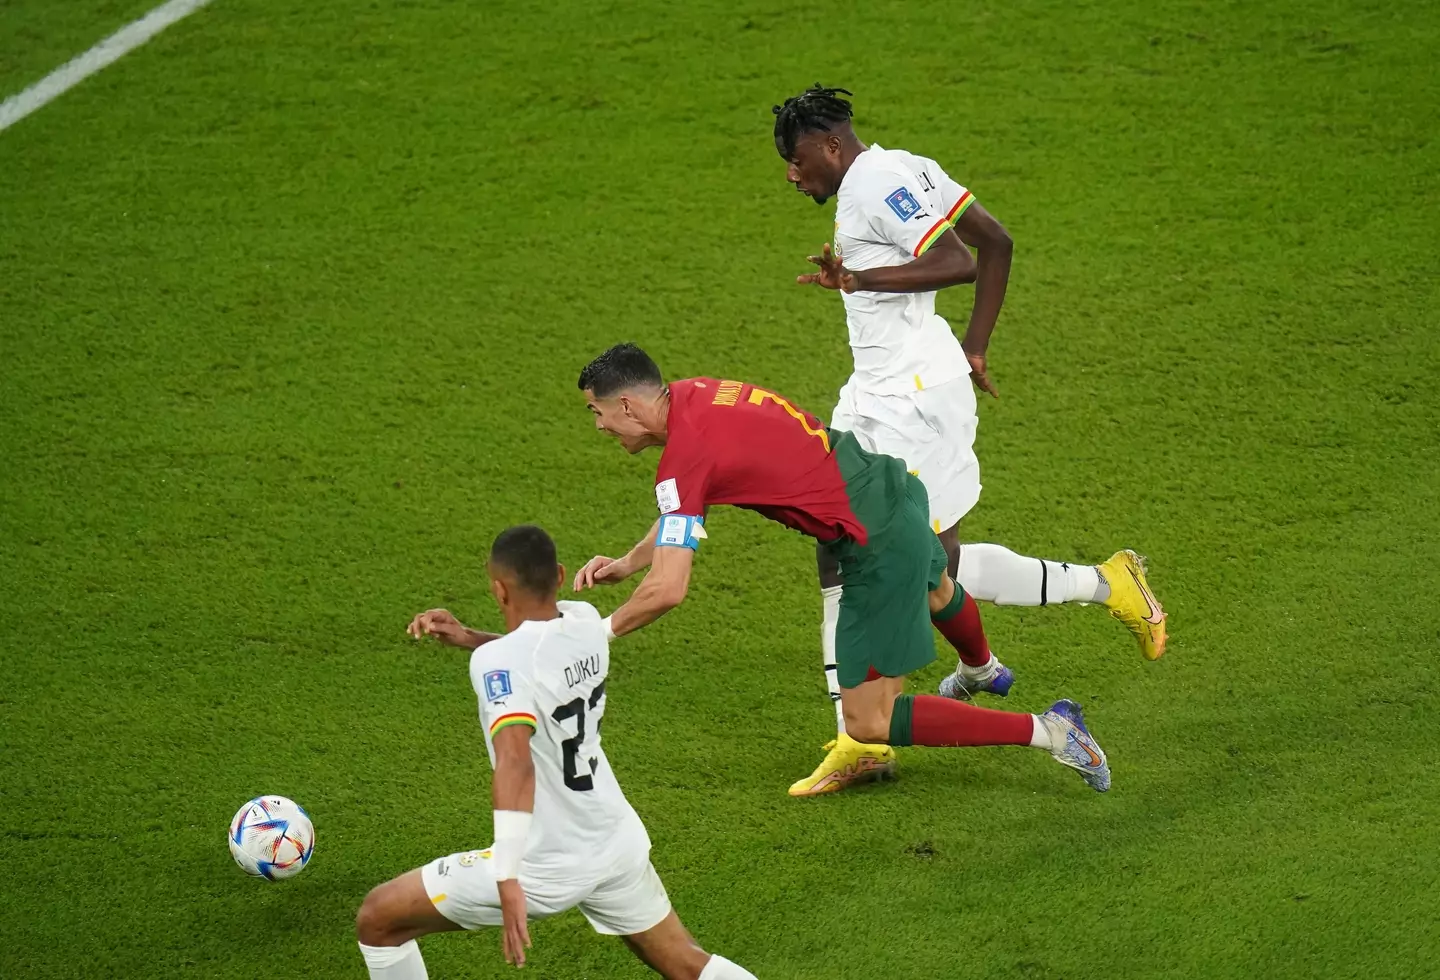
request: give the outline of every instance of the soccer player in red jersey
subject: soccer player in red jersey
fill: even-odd
[[[663,446],[655,488],[660,517],[641,541],[619,560],[596,555],[575,576],[576,590],[622,581],[642,569],[649,569],[634,594],[605,621],[609,634],[619,637],[649,624],[683,602],[709,507],[724,504],[750,509],[813,538],[838,561],[845,581],[837,629],[837,669],[846,726],[853,738],[868,743],[935,746],[1026,745],[1044,748],[1101,793],[1110,787],[1110,771],[1103,752],[1085,727],[1079,704],[1062,699],[1041,715],[984,709],[942,696],[904,694],[904,676],[934,661],[932,623],[965,660],[984,662],[990,655],[976,607],[948,574],[946,553],[930,527],[927,489],[897,458],[866,452],[849,432],[832,430],[779,395],[744,382],[698,377],[666,384],[656,363],[637,346],[621,343],[586,365],[578,380],[598,429],[611,434],[630,454]]]

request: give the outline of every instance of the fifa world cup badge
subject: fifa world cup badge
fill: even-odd
[[[509,672],[505,670],[494,670],[483,675],[487,701],[495,701],[510,695],[512,691]]]

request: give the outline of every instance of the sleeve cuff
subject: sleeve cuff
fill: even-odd
[[[537,727],[536,716],[527,712],[510,712],[495,719],[488,729],[493,740],[494,735],[504,728],[519,724],[529,726],[534,731]]]
[[[946,215],[946,220],[951,224],[958,220],[969,208],[975,201],[974,194],[967,189],[961,197]]]
[[[913,255],[917,258],[924,254],[951,224],[951,219],[947,217],[942,217],[927,231],[913,251]]]

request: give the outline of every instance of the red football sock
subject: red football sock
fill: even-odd
[[[984,666],[990,659],[991,655],[977,605],[972,596],[962,591],[957,583],[955,590],[960,602],[953,600],[946,608],[932,615],[932,622],[939,631],[956,650],[962,663],[975,667]]]
[[[1033,723],[1031,714],[986,709],[935,695],[915,695],[913,699],[911,723],[913,745],[934,746],[1030,745],[1033,733]]]

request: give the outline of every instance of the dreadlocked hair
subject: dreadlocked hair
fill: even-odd
[[[853,117],[851,102],[840,95],[853,96],[852,92],[842,88],[825,87],[818,83],[796,96],[786,99],[783,104],[773,106],[772,111],[776,118],[774,130],[775,139],[787,159],[793,156],[796,143],[800,137],[809,132],[830,131],[833,125],[843,123]]]

